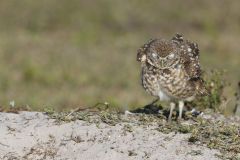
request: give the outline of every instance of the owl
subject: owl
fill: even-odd
[[[199,61],[199,52],[198,45],[195,43],[184,39],[182,35],[176,34],[173,38],[169,40],[161,39],[152,39],[142,46],[137,52],[137,59],[141,64],[141,80],[143,88],[151,95],[158,98],[153,103],[158,100],[170,102],[170,112],[168,120],[171,121],[172,114],[175,107],[178,102],[179,109],[179,119],[183,118],[182,117],[182,113],[185,101],[192,101],[196,96],[200,96],[205,95],[208,93],[205,87],[204,82],[201,77],[201,71]]]

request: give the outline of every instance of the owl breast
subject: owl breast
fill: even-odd
[[[158,75],[158,81],[160,86],[160,90],[163,92],[160,95],[163,93],[172,99],[177,99],[175,100],[181,99],[192,100],[195,94],[195,90],[194,86],[190,83],[186,74],[182,68],[181,66],[177,68],[176,68],[161,70],[159,74]]]
[[[146,66],[142,66],[142,73],[141,77],[142,83],[143,88],[150,94],[153,96],[159,97],[161,101],[177,100],[182,99],[190,101],[194,99],[195,93],[195,87],[189,82],[188,77],[186,73],[183,69],[183,66],[180,65],[179,67],[167,69],[158,69],[151,66],[150,67]]]
[[[161,99],[159,100],[165,101],[169,101],[171,99],[164,90],[165,89],[162,89],[159,83],[158,76],[154,74],[147,72],[146,73],[144,69],[142,73],[142,74],[141,78],[142,76],[142,85],[143,87],[147,92],[153,96],[158,97]]]

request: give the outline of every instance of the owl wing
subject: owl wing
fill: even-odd
[[[182,34],[176,33],[171,40],[173,40],[171,41],[177,44],[180,45],[184,42],[184,38]]]
[[[201,76],[201,70],[199,60],[199,49],[197,43],[192,42],[188,41],[186,41],[184,45],[181,45],[180,54],[181,52],[180,56],[185,70],[190,79],[192,78],[196,78]]]
[[[178,46],[178,51],[180,58],[180,62],[185,70],[190,79],[192,78],[196,78],[201,76],[201,71],[199,61],[199,49],[197,43],[191,42],[187,40],[184,40],[184,38],[182,34],[177,33],[171,40],[174,43]]]

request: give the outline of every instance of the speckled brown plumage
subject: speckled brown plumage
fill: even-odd
[[[184,41],[183,36],[179,34],[176,34],[172,39],[173,42],[177,44],[178,48],[180,48],[180,52],[181,62],[179,63],[182,63],[186,72],[187,72],[188,76],[192,78],[200,77],[201,75],[201,73],[199,61],[199,49],[197,43],[192,42],[187,40]]]
[[[184,39],[182,35],[176,34],[171,40],[159,39],[155,39],[148,42],[139,49],[137,55],[137,60],[141,62],[142,72],[141,77],[142,81],[142,85],[147,92],[153,96],[159,97],[160,100],[165,100],[170,101],[174,103],[177,101],[181,101],[180,113],[179,117],[181,118],[182,109],[183,105],[183,101],[190,101],[194,99],[198,95],[202,95],[207,93],[202,79],[201,78],[201,71],[199,61],[199,50],[197,44]],[[174,107],[171,107],[171,112],[172,111]]]

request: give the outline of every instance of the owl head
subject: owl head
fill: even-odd
[[[138,50],[137,55],[137,60],[141,62],[142,63],[148,63],[148,64],[160,69],[163,69],[168,68],[176,64],[179,59],[178,53],[178,49],[175,43],[162,39],[154,39],[152,40],[151,40],[145,44]]]

